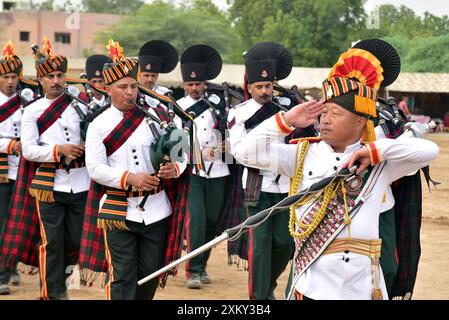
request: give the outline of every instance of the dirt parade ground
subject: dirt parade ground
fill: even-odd
[[[449,299],[449,274],[448,270],[449,262],[449,134],[432,134],[427,137],[436,142],[440,148],[440,157],[429,167],[433,179],[442,183],[437,189],[432,187],[430,194],[427,187],[423,182],[423,220],[421,232],[421,241],[422,251],[419,269],[413,299]],[[247,274],[242,267],[238,268],[234,265],[227,266],[226,243],[222,243],[213,250],[209,261],[208,272],[214,283],[205,286],[200,290],[187,289],[184,264],[180,265],[177,277],[170,277],[166,288],[157,292],[155,299],[164,300],[214,299],[223,300],[232,299],[243,300],[248,299],[247,282]],[[0,296],[0,300],[9,299],[35,300],[39,298],[39,279],[37,275],[21,274],[21,286],[11,286],[11,294],[6,296]],[[101,285],[101,278],[90,288],[75,288],[69,291],[70,299],[94,299],[105,300],[105,295]],[[285,271],[280,278],[276,292],[277,298],[281,300],[289,272]]]

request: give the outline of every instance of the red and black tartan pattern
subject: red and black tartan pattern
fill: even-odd
[[[6,120],[7,119],[18,110],[19,110],[21,105],[19,96],[17,95],[12,98],[7,101],[7,102],[0,106],[0,123]]]
[[[408,297],[409,300],[413,292],[416,279],[421,251],[420,242],[420,233],[422,214],[422,190],[420,170],[414,176],[406,176],[396,181],[392,185],[392,189],[395,201],[396,244],[396,248],[398,260],[398,267],[396,275],[391,291],[393,297]]]
[[[52,103],[38,119],[37,123],[39,135],[41,135],[50,127],[54,124],[54,123],[65,110],[67,108],[71,101],[70,97],[64,93]]]
[[[21,157],[19,165],[17,179],[13,191],[13,196],[10,207],[10,215],[6,222],[2,233],[1,242],[1,253],[5,258],[4,264],[7,269],[13,269],[19,261],[27,265],[38,266],[38,259],[37,252],[40,239],[40,229],[34,200],[28,193],[29,186],[38,166],[37,163],[27,161],[24,157]]]
[[[108,157],[121,147],[123,144],[131,135],[144,119],[144,113],[137,108],[134,108],[132,112],[128,112],[117,126],[111,132],[104,140],[103,142],[105,146],[107,155]]]
[[[19,165],[17,179],[13,191],[13,196],[10,209],[10,215],[6,223],[2,235],[2,242],[1,246],[2,254],[6,257],[4,265],[8,268],[12,268],[16,263],[21,262],[27,265],[38,266],[37,251],[40,238],[40,229],[34,200],[29,193],[29,188],[38,168],[40,164],[35,162],[28,161],[22,156]],[[70,101],[67,95],[64,94],[50,105],[37,121],[39,131],[40,135],[54,123],[65,109]]]
[[[50,57],[46,60],[41,63],[36,63],[36,69],[37,75],[38,77],[42,77],[48,74],[56,71],[60,71],[64,73],[68,72],[67,71],[67,59],[65,56],[59,55],[61,56],[54,56]]]
[[[99,201],[105,192],[105,188],[97,183],[92,181],[87,200],[84,220],[79,262],[81,269],[87,269],[96,272],[108,272],[105,256],[104,238],[102,230],[97,227],[97,222],[99,207]],[[164,260],[165,265],[177,259],[181,256],[184,233],[185,218],[187,214],[188,207],[187,198],[190,186],[191,169],[190,165],[183,174],[176,179],[165,180],[165,190],[169,199],[172,209],[172,214],[170,217],[168,225],[167,244]],[[158,108],[157,113],[164,122],[168,119],[168,113],[162,108]],[[115,130],[125,132],[128,136],[121,143],[123,144],[133,132],[121,129],[118,125]],[[161,276],[161,286],[165,285],[168,273]],[[109,147],[114,147],[115,152],[121,145],[111,143]],[[176,269],[171,273],[176,275]],[[107,154],[114,153],[107,150]]]

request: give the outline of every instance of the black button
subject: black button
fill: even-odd
[[[208,128],[204,128],[204,131],[208,130],[206,129]]]
[[[137,159],[137,156],[134,156],[134,159]]]
[[[205,143],[208,144],[208,142]]]
[[[13,130],[18,131],[18,129],[16,128]]]
[[[67,141],[70,141],[69,137],[68,139],[67,137]]]
[[[16,124],[13,124],[14,127],[16,127]]]
[[[65,128],[63,129],[66,131],[69,129]]]
[[[68,134],[70,133],[66,133],[66,136],[70,135]]]
[[[136,165],[139,165],[139,162],[135,162]]]
[[[59,116],[60,119],[62,119],[62,116]]]
[[[335,160],[340,161],[340,158],[338,157],[335,158],[337,159]]]
[[[201,116],[201,118],[204,118],[204,116]]]
[[[133,149],[132,152],[135,153],[136,151],[137,150]]]
[[[344,253],[347,254],[349,253],[349,250],[345,250]]]
[[[337,170],[338,169],[337,166],[334,166],[334,170]]]
[[[345,261],[346,263],[349,262],[349,258],[346,258]]]
[[[18,135],[16,132],[15,134],[16,138]]]
[[[312,171],[309,171],[309,175],[311,176],[313,174]]]

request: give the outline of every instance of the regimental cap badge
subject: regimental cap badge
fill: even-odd
[[[190,75],[190,77],[194,79],[195,77],[196,79],[197,75],[195,71],[192,71]]]
[[[265,70],[263,70],[261,74],[261,77],[265,78],[268,77],[268,72]]]
[[[151,68],[151,64],[147,64],[145,67],[146,70],[150,70]]]
[[[96,76],[100,76],[101,74],[101,73],[98,69],[95,73]]]

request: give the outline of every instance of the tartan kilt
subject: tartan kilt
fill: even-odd
[[[30,196],[28,190],[35,173],[38,167],[37,163],[28,161],[21,157],[19,164],[17,179],[13,191],[13,196],[10,207],[10,215],[5,223],[1,238],[1,253],[5,258],[4,263],[6,269],[12,269],[19,261],[26,265],[34,266],[38,266],[38,248],[40,240],[40,230],[38,217],[34,198]]]
[[[406,176],[396,181],[392,185],[392,189],[395,201],[395,216],[397,249],[398,267],[391,291],[392,297],[411,298],[415,284],[421,252],[420,241],[420,233],[422,214],[422,189],[420,171],[412,176]]]
[[[192,172],[192,166],[188,165],[182,175],[176,179],[169,179],[164,181],[165,185],[165,190],[169,199],[172,209],[172,214],[170,217],[168,224],[167,241],[166,239],[167,246],[165,252],[163,264],[165,266],[181,257],[184,239],[185,223],[188,212],[188,196],[190,189],[190,183]],[[177,268],[176,268],[160,276],[160,286],[164,287],[166,283],[168,274],[172,274],[174,277],[177,273]]]
[[[99,203],[105,192],[105,190],[103,186],[91,180],[90,186],[86,203],[83,225],[79,261],[80,270],[89,270],[95,272],[108,272],[108,266],[105,254],[103,231],[97,227],[97,220],[99,208]]]

